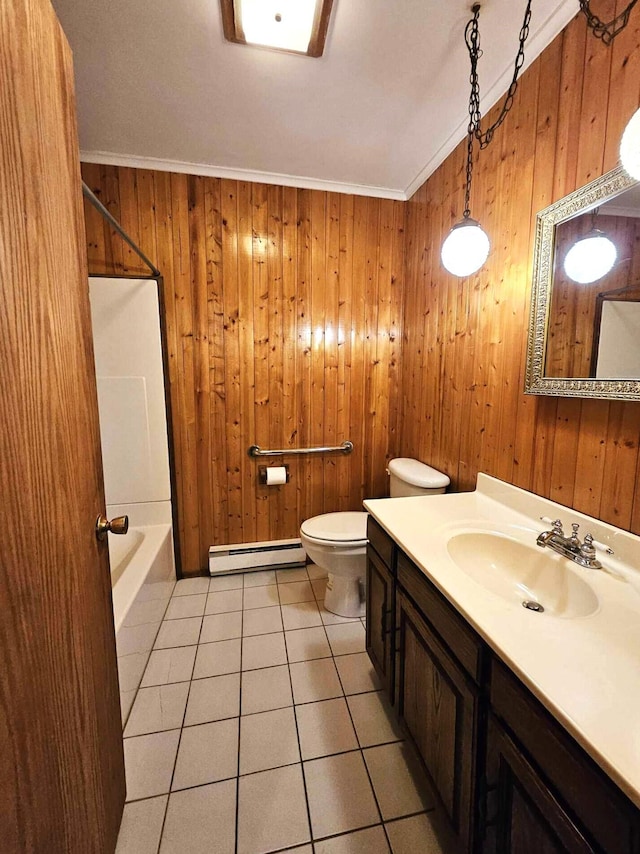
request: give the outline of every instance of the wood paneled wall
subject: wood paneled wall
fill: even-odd
[[[463,209],[464,142],[407,203],[116,167],[83,165],[84,179],[163,272],[165,278],[180,536],[185,573],[205,566],[208,545],[295,536],[302,518],[336,509],[359,509],[362,498],[386,493],[385,461],[396,454],[418,457],[449,473],[455,490],[471,490],[480,470],[640,533],[640,489],[637,484],[640,404],[523,395],[535,212],[617,165],[620,134],[640,100],[640,15],[608,48],[588,34],[583,17],[577,17],[531,66],[521,80],[514,106],[490,147],[475,159],[471,214],[480,220],[493,241],[489,260],[479,274],[461,281],[444,272],[438,257],[442,240]],[[259,487],[256,462],[246,456],[249,445],[293,447],[339,443],[348,438],[355,443],[352,457],[288,458],[292,481],[285,487]],[[145,273],[137,258],[87,205],[90,273]],[[601,0],[600,16],[615,12],[615,0]]]
[[[470,209],[491,237],[492,249],[487,263],[476,276],[460,280],[444,272],[438,256],[442,240],[463,209],[465,144],[461,144],[407,204],[405,285],[406,291],[400,452],[418,457],[449,473],[455,490],[471,490],[480,470],[635,532],[640,532],[640,489],[637,476],[640,404],[523,395],[535,212],[617,165],[620,134],[640,101],[640,15],[633,13],[628,28],[608,47],[587,33],[584,17],[578,16],[530,67],[522,79],[512,111],[489,148],[476,159]],[[607,21],[615,10],[614,3],[603,0],[597,13]]]
[[[185,574],[206,566],[208,545],[296,537],[300,522],[309,516],[338,509],[360,509],[362,498],[386,493],[386,460],[397,451],[396,419],[399,411],[399,348],[401,341],[404,203],[392,201],[176,174],[83,164],[83,178],[164,274],[180,541]],[[146,275],[145,267],[90,206],[86,205],[90,273]],[[258,485],[257,462],[246,455],[250,444],[273,448],[339,444],[348,438],[354,443],[353,455],[260,460],[271,464],[288,463],[292,481],[281,488]]]

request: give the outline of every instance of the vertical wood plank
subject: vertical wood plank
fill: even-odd
[[[253,402],[248,396],[247,403],[253,407],[254,440],[247,442],[247,447],[254,441],[261,447],[270,447],[270,383],[269,372],[270,326],[269,315],[270,305],[268,271],[268,226],[267,187],[263,184],[254,184],[251,188],[250,226],[251,230],[253,295],[247,294],[247,309],[252,308],[253,320],[247,324],[247,335],[252,334],[254,343],[253,354]],[[256,539],[262,541],[269,538],[269,496],[271,488],[259,484],[256,461],[250,461],[249,476],[245,483],[245,490],[254,496],[255,508]],[[274,410],[278,404],[274,402]]]
[[[326,304],[325,281],[327,260],[325,256],[327,193],[313,193],[311,197],[310,215],[311,233],[311,301],[312,323],[312,348],[310,402],[309,414],[310,418],[310,445],[322,445],[324,438],[325,406],[325,358]],[[311,456],[309,460],[310,475],[309,479],[311,516],[325,512],[326,507],[324,489],[325,457]]]
[[[286,447],[285,434],[285,424],[289,416],[288,407],[289,397],[285,398],[283,378],[284,370],[284,340],[283,315],[284,311],[283,288],[283,192],[281,187],[267,187],[267,267],[266,272],[268,336],[268,375],[269,447]],[[265,503],[269,518],[267,538],[271,536],[271,532],[277,529],[279,522],[283,517],[285,496],[290,490],[287,486],[266,487]]]
[[[181,481],[182,503],[179,519],[182,558],[187,569],[200,564],[199,531],[199,508],[197,484],[197,440],[194,359],[194,311],[191,284],[189,238],[189,179],[183,175],[172,175],[172,231],[174,262],[173,274],[176,297],[176,327],[180,407],[180,445],[182,456],[182,477]],[[128,266],[133,262],[126,261]]]
[[[212,524],[207,542],[203,544],[205,548],[210,545],[229,542],[229,506],[227,486],[228,453],[227,442],[222,440],[226,435],[226,426],[228,418],[225,381],[225,326],[222,233],[222,183],[220,179],[208,179],[205,185],[206,267],[207,271],[209,352],[202,355],[208,357],[210,382],[210,433],[209,448],[212,470]]]
[[[298,205],[297,190],[293,188],[282,188],[282,248],[281,252],[282,272],[282,391],[283,413],[283,447],[297,447],[298,417],[297,378],[299,359],[297,347],[298,336],[297,287],[298,277],[297,260]],[[283,496],[282,512],[285,516],[279,520],[278,529],[282,526],[284,520],[295,520],[295,531],[302,521],[302,510],[299,499],[302,468],[300,457],[290,457],[292,481],[288,488],[282,490]]]
[[[242,497],[243,487],[241,466],[244,460],[244,451],[241,419],[242,405],[240,373],[241,369],[239,270],[238,183],[223,178],[221,187],[223,305],[224,315],[224,372],[225,398],[227,417],[224,431],[221,436],[216,436],[216,442],[224,441],[227,449],[228,543],[237,543],[243,541],[243,512]],[[217,544],[223,544],[223,540],[217,539]]]
[[[241,429],[240,470],[241,474],[242,540],[257,541],[256,474],[256,461],[247,457],[246,450],[253,443],[265,445],[262,425],[258,423],[259,433],[256,429],[255,348],[256,343],[254,306],[255,302],[254,268],[253,257],[254,249],[260,251],[260,234],[254,242],[252,195],[254,190],[249,182],[238,182],[238,296],[240,403],[238,414]]]

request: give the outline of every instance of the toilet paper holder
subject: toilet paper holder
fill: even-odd
[[[258,482],[262,485],[267,485],[267,465],[258,465]],[[277,466],[277,468],[284,468],[286,472],[286,483],[289,483],[290,477],[289,467],[286,463],[282,466]]]

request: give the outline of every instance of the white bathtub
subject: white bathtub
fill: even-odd
[[[125,724],[137,689],[139,685],[175,584],[175,572],[171,524],[159,524],[131,528],[125,536],[109,535],[109,547],[112,583],[112,590],[123,725]]]

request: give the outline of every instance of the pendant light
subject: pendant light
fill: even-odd
[[[574,243],[566,254],[564,262],[564,269],[567,276],[572,280],[581,284],[589,284],[603,278],[613,267],[617,257],[617,250],[615,245],[596,225],[596,219],[599,208],[595,208],[592,215],[592,229],[585,237],[581,238]]]
[[[470,198],[473,164],[473,150],[474,140],[478,141],[481,150],[487,147],[491,141],[496,130],[503,122],[512,105],[517,87],[519,73],[524,61],[524,46],[528,36],[531,13],[531,0],[528,0],[523,23],[519,35],[519,48],[515,62],[514,74],[498,118],[485,132],[481,131],[480,93],[477,66],[480,55],[480,39],[478,19],[481,6],[476,3],[472,8],[473,16],[465,27],[465,43],[469,52],[471,68],[470,79],[471,86],[469,102],[469,121],[467,133],[467,150],[465,200],[465,207],[462,220],[455,224],[442,245],[441,258],[444,267],[452,274],[461,277],[472,275],[484,265],[490,250],[490,240],[478,222],[470,216]]]
[[[456,276],[461,277],[472,275],[482,267],[488,256],[490,249],[490,242],[488,237],[477,221],[471,217],[469,204],[471,183],[473,143],[474,136],[472,126],[470,121],[468,136],[467,155],[467,174],[465,192],[465,208],[462,220],[454,225],[442,246],[441,253],[441,259],[444,266],[449,272]]]

